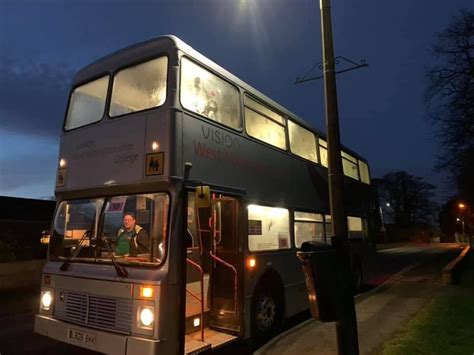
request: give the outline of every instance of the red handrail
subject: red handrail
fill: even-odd
[[[197,269],[200,273],[201,278],[200,282],[201,294],[201,298],[197,297],[194,293],[187,289],[186,290],[189,294],[198,300],[201,304],[200,322],[201,330],[201,341],[204,342],[204,273],[203,269],[199,264],[188,258],[187,257],[187,262]]]
[[[234,273],[234,313],[237,313],[237,269],[231,264],[213,254],[212,251],[209,251],[209,255],[215,260],[221,263],[229,268],[231,268]]]

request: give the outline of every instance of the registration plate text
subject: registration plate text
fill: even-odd
[[[68,329],[68,339],[87,344],[95,345],[96,340],[96,336],[95,335],[72,329]]]

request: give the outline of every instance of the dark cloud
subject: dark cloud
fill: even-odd
[[[60,66],[42,63],[22,62],[5,57],[0,64],[0,79],[2,83],[0,87],[0,122],[3,130],[40,136],[57,136],[60,131],[64,115],[69,87],[73,74],[73,70]]]

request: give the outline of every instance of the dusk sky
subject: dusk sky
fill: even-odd
[[[70,83],[75,72],[96,59],[126,46],[165,34],[174,34],[197,50],[318,128],[325,131],[323,88],[322,79],[294,86],[295,78],[303,76],[308,69],[321,59],[321,45],[319,0],[293,0],[107,1],[75,0],[49,1],[0,0],[0,137],[0,195],[36,198],[53,197],[59,140]],[[418,176],[439,187],[437,194],[441,201],[454,191],[444,184],[444,178],[434,170],[438,146],[433,137],[433,129],[426,116],[426,106],[423,101],[425,67],[433,62],[428,50],[435,41],[436,34],[446,28],[461,8],[472,9],[472,0],[409,0],[387,1],[373,0],[351,1],[332,0],[332,13],[335,53],[357,61],[365,59],[370,67],[338,75],[339,112],[342,142],[368,159],[373,177],[379,177],[388,172],[403,170]]]

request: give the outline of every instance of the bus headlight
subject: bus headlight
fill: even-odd
[[[139,310],[139,327],[141,328],[150,329],[153,327],[154,319],[154,307],[140,307]]]
[[[50,310],[52,303],[53,299],[51,291],[43,291],[41,295],[41,309],[46,310]]]

